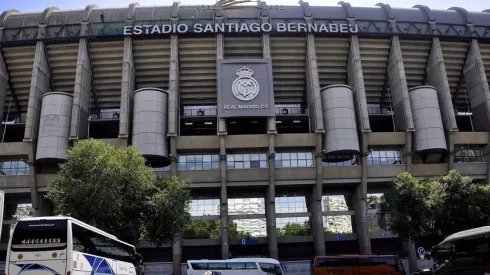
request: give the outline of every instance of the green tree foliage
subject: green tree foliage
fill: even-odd
[[[399,174],[392,187],[384,196],[383,205],[380,210],[381,214],[388,214],[386,218],[389,230],[405,239],[412,239],[419,236],[436,235],[447,235],[460,231],[490,224],[490,207],[487,203],[490,199],[490,186],[472,183],[471,178],[462,176],[454,170],[447,175],[434,179],[419,180],[406,172]]]
[[[196,220],[191,222],[185,232],[185,238],[194,239],[220,239],[220,220]],[[228,225],[229,239],[231,240],[244,238],[248,238],[252,237],[250,233],[238,231],[236,222],[229,220]]]
[[[277,230],[277,235],[278,237],[285,236],[305,236],[310,235],[310,226],[309,221],[305,221],[304,223],[288,223],[281,228]]]
[[[166,180],[158,179],[151,169],[145,166],[145,160],[137,149],[133,147],[124,147],[120,148],[91,139],[78,143],[68,150],[67,161],[61,165],[59,174],[48,187],[47,198],[53,202],[55,214],[71,216],[117,236],[124,241],[135,243],[141,238],[150,239],[160,244],[169,243],[181,237],[181,233],[190,221],[189,207],[190,195],[187,184],[175,177]]]

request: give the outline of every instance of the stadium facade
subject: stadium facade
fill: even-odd
[[[334,7],[313,7],[301,0],[298,6],[270,6],[263,2],[251,7],[187,6],[175,3],[171,6],[145,7],[134,4],[121,8],[102,9],[94,5],[77,10],[64,11],[51,7],[37,13],[24,13],[14,10],[4,11],[0,17],[0,103],[2,127],[0,188],[6,192],[6,210],[1,241],[5,251],[10,226],[26,204],[32,205],[37,215],[50,214],[50,207],[42,195],[57,172],[57,163],[65,161],[67,148],[81,139],[93,138],[119,146],[134,145],[142,151],[157,174],[163,178],[174,174],[192,181],[192,212],[194,223],[209,230],[188,232],[182,241],[171,246],[157,248],[146,242],[140,245],[147,261],[173,262],[175,274],[185,259],[249,256],[268,256],[285,260],[306,260],[318,255],[348,253],[414,253],[414,245],[407,245],[387,231],[382,215],[376,212],[376,199],[401,171],[408,171],[420,178],[442,175],[454,168],[478,182],[488,183],[490,170],[488,163],[490,120],[490,11],[469,12],[461,8],[434,10],[420,4],[410,9],[397,9],[385,4],[365,8],[353,7],[343,1]]]

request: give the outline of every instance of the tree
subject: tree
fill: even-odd
[[[220,220],[195,220],[190,223],[184,234],[185,238],[194,239],[220,239]],[[228,225],[229,239],[231,240],[244,238],[248,238],[252,237],[250,233],[246,232],[242,232],[237,230],[237,224],[233,220],[229,220]]]
[[[310,226],[309,221],[305,221],[304,223],[287,223],[284,227],[277,230],[277,235],[278,237],[285,236],[305,236],[310,235]]]
[[[189,208],[190,194],[186,182],[174,177],[166,180],[158,179],[151,169],[145,166],[145,160],[139,151],[133,146],[119,148],[91,139],[78,143],[68,150],[66,162],[60,165],[59,175],[50,183],[46,197],[52,201],[55,213],[76,218],[110,233],[127,242],[137,243],[141,237],[150,239],[160,244],[170,243],[181,237],[181,233],[190,220]]]
[[[387,222],[390,231],[405,239],[412,239],[419,236],[436,235],[447,236],[456,232],[490,224],[490,207],[487,203],[490,199],[490,186],[473,183],[471,178],[463,176],[453,170],[446,175],[432,180],[427,179],[423,180],[416,179],[406,172],[399,174],[392,187],[384,197],[384,206],[379,210],[387,215]]]

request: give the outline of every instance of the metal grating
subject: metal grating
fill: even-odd
[[[26,112],[28,104],[30,89],[35,53],[35,46],[27,46],[23,47],[6,47],[2,48],[4,55],[5,62],[9,71],[10,77],[10,81],[13,87],[21,108],[22,112]],[[7,94],[5,108],[8,108],[8,103],[11,97],[10,89]],[[14,108],[11,108],[11,111],[18,111]],[[12,100],[12,107],[15,104]]]
[[[89,44],[89,48],[94,78],[94,83],[100,108],[110,108],[119,107],[121,98],[122,65],[123,59],[124,41],[112,41],[110,42],[92,42]],[[94,106],[94,98],[92,98],[92,106]]]
[[[449,84],[452,96],[457,91],[458,85],[462,72],[468,50],[468,42],[441,41],[441,47],[445,66]],[[462,78],[460,90],[457,96],[454,101],[454,108],[458,109],[460,108],[464,109],[468,107],[466,95],[465,91],[465,87],[464,78]]]
[[[54,91],[60,92],[73,93],[75,82],[77,61],[78,57],[78,53],[79,43],[73,43],[71,44],[52,44],[46,46],[48,59],[50,65],[51,71],[51,77],[53,85]]]
[[[170,39],[152,39],[150,40],[133,40],[132,46],[136,72],[136,89],[148,87],[152,87],[164,89],[168,89],[169,77]]]
[[[321,88],[335,84],[347,84],[347,65],[349,46],[349,38],[332,38],[318,37],[315,39],[317,62],[320,85]]]
[[[263,56],[262,51],[262,37],[226,37],[225,35],[224,42],[224,59],[239,59],[243,58],[252,59],[262,59]]]
[[[404,40],[400,39],[400,42],[402,54],[407,81],[408,89],[417,86],[424,85],[424,79],[426,68],[426,66],[432,43],[432,40]]]
[[[185,105],[194,104],[217,104],[216,67],[216,37],[209,38],[179,38],[180,79],[180,95],[181,104]]]
[[[390,50],[390,39],[379,39],[359,38],[359,43],[362,66],[367,100],[368,103],[381,103],[381,98],[385,84],[387,70],[387,66]],[[388,100],[383,101],[388,103]]]
[[[271,37],[271,52],[274,83],[274,95],[276,103],[296,103],[304,101],[306,81],[305,77],[306,53],[306,37]]]

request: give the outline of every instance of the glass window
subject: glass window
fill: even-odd
[[[276,218],[277,235],[278,237],[285,236],[307,236],[311,234],[310,228],[309,217],[289,217],[285,218]]]
[[[200,116],[216,116],[217,114],[217,106],[213,105],[209,105],[207,106],[183,106],[183,116],[187,117]]]
[[[349,215],[341,215],[339,216],[325,216],[323,217],[323,221],[324,229],[326,234],[349,234],[353,233],[352,226],[352,217]]]
[[[28,165],[22,161],[18,160],[19,161],[6,161],[0,162],[0,174],[3,175],[7,176],[24,175],[28,175],[30,174],[30,170],[29,165]]]
[[[347,166],[358,165],[358,159],[357,155],[328,155],[324,161],[322,162],[323,167],[340,166]]]
[[[244,215],[251,214],[249,215],[260,214],[265,214],[265,198],[237,198],[235,199],[228,199],[228,215]]]
[[[461,149],[455,152],[454,155],[454,161],[457,162],[463,162],[472,163],[481,162],[485,162],[483,154],[481,149],[470,146],[461,146]]]
[[[367,156],[368,164],[369,165],[387,165],[402,164],[401,152],[400,150],[392,149],[385,149],[387,150],[381,149],[373,149],[369,155]]]
[[[275,160],[275,167],[278,168],[301,167],[312,167],[313,165],[313,153],[311,152],[286,152],[282,153],[276,153]]]
[[[259,263],[259,266],[262,271],[267,273],[268,274],[279,275],[283,275],[282,270],[278,264],[266,263]]]
[[[267,157],[265,153],[238,153],[234,154],[227,154],[227,169],[234,169],[257,168],[267,168]]]
[[[198,155],[179,155],[179,170],[202,170],[219,169],[219,159],[217,154],[202,154]]]
[[[295,197],[276,197],[276,213],[306,213],[308,212],[306,204],[306,200],[304,196],[299,196]]]
[[[66,247],[67,237],[67,224],[66,220],[53,220],[51,221],[19,221],[13,233],[12,240],[12,250],[21,251],[33,251],[52,250],[58,248]]]
[[[199,216],[216,215],[220,215],[219,210],[219,204],[220,200],[218,199],[196,199],[191,201],[191,215],[194,216]]]
[[[253,237],[257,238],[260,237],[266,237],[267,233],[266,218],[259,218],[255,219],[231,219],[229,226],[229,238],[232,239],[250,238]]]

